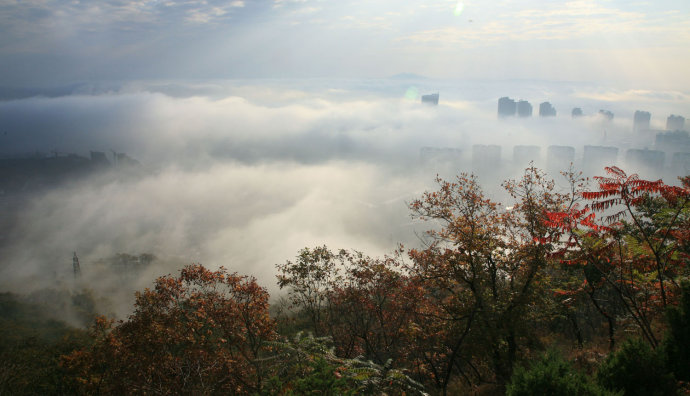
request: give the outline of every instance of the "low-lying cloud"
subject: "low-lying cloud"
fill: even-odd
[[[213,268],[222,267],[258,277],[260,283],[275,292],[274,264],[292,258],[300,248],[326,244],[333,248],[355,248],[376,256],[392,251],[398,243],[418,244],[416,233],[428,227],[412,220],[405,204],[433,186],[434,175],[448,176],[472,169],[472,144],[497,144],[503,147],[503,160],[495,166],[501,178],[519,175],[522,167],[511,162],[514,145],[538,145],[544,158],[547,145],[573,145],[580,156],[584,144],[614,145],[623,148],[652,146],[654,134],[631,135],[631,118],[619,115],[610,124],[595,115],[597,109],[626,105],[618,92],[619,102],[595,101],[568,89],[501,88],[507,96],[534,95],[535,116],[529,119],[496,119],[496,92],[485,92],[469,97],[461,88],[448,89],[437,108],[404,99],[405,90],[416,84],[424,90],[438,89],[440,82],[419,80],[375,83],[350,82],[342,85],[307,82],[304,89],[280,83],[201,83],[182,86],[143,83],[124,86],[110,93],[0,101],[0,153],[6,156],[39,151],[88,155],[89,150],[125,152],[143,164],[135,172],[109,171],[31,196],[12,231],[11,243],[3,247],[0,289],[22,291],[54,285],[58,280],[70,281],[72,251],[79,253],[84,282],[94,289],[107,290],[121,301],[131,301],[131,291],[148,286],[155,276],[175,272],[183,263],[200,262]],[[152,253],[159,258],[152,267],[127,282],[97,265],[99,259],[119,253]],[[421,147],[456,148],[459,156],[451,161],[420,161]],[[560,107],[558,118],[537,118],[539,95]],[[570,119],[569,107],[581,100],[589,117]],[[127,303],[115,308],[120,316],[127,313]],[[630,115],[639,103],[630,101]]]

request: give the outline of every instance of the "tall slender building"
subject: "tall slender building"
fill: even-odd
[[[503,97],[498,100],[498,117],[503,117],[514,116],[516,113],[516,102],[512,99],[508,97]]]
[[[575,161],[575,151],[574,147],[568,146],[560,146],[552,145],[547,148],[547,159],[546,170],[553,177],[563,171],[567,171]]]
[[[549,103],[551,102],[544,102],[540,104],[539,109],[539,116],[542,117],[549,117],[556,116],[556,109]]]
[[[601,109],[600,108],[599,113],[605,120],[612,121],[614,118],[614,113],[608,110]]]
[[[517,113],[519,117],[531,117],[532,115],[532,110],[533,110],[532,106],[529,102],[524,100],[520,100],[517,104]]]
[[[540,147],[532,145],[516,145],[513,149],[513,166],[520,168],[524,168],[528,166],[532,161],[537,166],[539,166],[538,162],[540,162]]]
[[[76,279],[80,278],[81,274],[80,266],[78,257],[75,251],[73,254],[73,266],[74,278]]]
[[[626,153],[626,166],[630,167],[631,171],[635,171],[637,173],[641,173],[645,171],[660,171],[663,169],[665,161],[665,154],[663,151],[644,149],[628,149]]]
[[[617,166],[618,149],[617,147],[607,146],[598,146],[584,145],[583,162],[583,170],[586,176],[601,175],[605,167]]]
[[[650,121],[651,115],[649,112],[637,110],[634,114],[634,119],[633,130],[634,132],[645,131],[649,130],[650,126]]]
[[[684,128],[685,118],[681,116],[677,116],[672,114],[667,119],[666,129],[672,131],[674,131],[679,130],[677,131],[684,130]]]
[[[495,145],[483,145],[477,144],[472,146],[472,165],[474,171],[483,172],[491,172],[496,170],[500,166],[501,156],[501,146]]]

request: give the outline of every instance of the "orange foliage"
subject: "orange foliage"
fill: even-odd
[[[228,273],[223,269],[211,271],[200,265],[190,265],[182,269],[179,277],[165,276],[158,279],[153,289],[136,294],[135,313],[112,328],[112,322],[100,317],[93,327],[95,342],[92,347],[74,353],[64,358],[64,365],[76,375],[84,393],[130,394],[135,393],[160,394],[205,394],[209,393],[248,394],[259,391],[264,369],[257,359],[264,349],[263,342],[275,338],[274,325],[268,314],[268,293],[252,279]]]

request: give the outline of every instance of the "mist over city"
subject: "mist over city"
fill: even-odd
[[[627,149],[645,149],[665,152],[661,165],[634,163],[635,171],[651,178],[664,178],[671,183],[680,174],[671,162],[674,151],[657,148],[656,135],[665,132],[667,113],[681,113],[685,98],[681,92],[603,91],[617,100],[592,99],[596,94],[587,85],[537,82],[467,83],[411,77],[372,80],[209,81],[202,83],[131,84],[100,93],[28,98],[4,101],[0,106],[5,131],[2,135],[4,160],[77,156],[91,160],[92,151],[103,153],[105,163],[99,170],[46,188],[15,182],[4,195],[32,191],[11,231],[4,238],[12,241],[3,279],[17,286],[13,273],[29,276],[48,275],[48,283],[54,272],[70,277],[71,253],[78,250],[86,274],[90,263],[118,252],[148,253],[179,258],[168,272],[181,262],[201,262],[259,276],[265,286],[272,287],[273,266],[306,246],[325,244],[382,254],[394,250],[397,244],[417,242],[406,204],[434,184],[436,173],[450,179],[458,172],[476,172],[488,190],[499,195],[501,180],[518,177],[530,161],[546,171],[548,146],[571,146],[575,155],[557,162],[548,172],[566,171],[571,161],[577,170],[583,170],[584,146],[617,147],[613,163],[586,169],[589,176],[609,165],[625,165]],[[549,100],[561,111],[554,117],[497,117],[497,98],[503,93],[537,102]],[[646,129],[633,132],[633,111],[646,108],[655,115]],[[473,147],[499,145],[498,157],[473,161]],[[514,158],[515,146],[536,146],[538,151],[525,158]],[[438,106],[420,103],[424,92],[441,92]],[[123,154],[136,165],[118,164],[114,154]],[[607,108],[615,114],[611,121],[598,112]],[[583,117],[571,117],[573,107],[583,108]],[[55,258],[61,257],[65,265],[56,267]]]
[[[88,289],[98,313],[124,320],[134,312],[135,291],[151,288],[156,277],[173,274],[192,263],[254,277],[275,302],[288,292],[276,284],[276,265],[296,258],[302,248],[352,249],[373,257],[384,257],[402,249],[422,249],[430,243],[424,232],[438,225],[413,216],[410,206],[426,192],[438,189],[437,177],[451,181],[461,173],[475,174],[487,195],[509,211],[514,202],[500,183],[521,178],[527,167],[535,166],[555,180],[555,191],[567,193],[571,187],[560,171],[581,172],[591,189],[610,166],[676,187],[690,171],[690,76],[686,73],[690,62],[690,3],[668,0],[652,2],[598,1],[374,1],[261,0],[253,1],[105,1],[97,3],[37,0],[0,2],[0,256],[0,290],[49,307],[54,317],[81,329],[89,326],[67,297]]]

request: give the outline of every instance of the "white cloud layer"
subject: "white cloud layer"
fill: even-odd
[[[428,225],[413,224],[405,204],[432,187],[435,174],[449,177],[461,171],[473,171],[471,153],[473,144],[498,144],[503,148],[502,160],[489,169],[478,169],[494,193],[501,178],[519,175],[524,164],[513,164],[512,151],[515,145],[540,145],[542,166],[547,145],[574,145],[579,159],[585,144],[616,145],[622,149],[653,146],[654,133],[631,135],[631,115],[636,108],[653,112],[652,126],[661,126],[669,113],[681,114],[690,101],[686,92],[623,91],[578,85],[500,84],[467,83],[420,79],[395,80],[223,81],[199,81],[187,84],[142,82],[107,89],[109,93],[0,101],[1,155],[36,151],[87,154],[89,150],[126,152],[143,164],[139,171],[105,173],[33,197],[1,252],[0,289],[23,290],[54,284],[56,278],[70,279],[72,251],[80,254],[84,277],[93,288],[114,292],[120,301],[131,301],[132,291],[149,285],[154,276],[174,272],[183,263],[197,262],[257,276],[261,284],[275,291],[274,264],[292,258],[300,248],[326,244],[333,248],[355,248],[376,256],[394,250],[397,243],[418,244],[416,234]],[[97,259],[119,253],[153,253],[163,259],[140,278],[113,282],[111,276],[95,265]],[[529,119],[496,119],[496,99],[504,95],[531,100],[536,115]],[[457,158],[420,161],[421,147],[454,148],[461,153]],[[439,107],[421,106],[418,95],[405,100],[405,92],[427,93],[441,91]],[[539,103],[546,99],[556,106],[559,116],[550,120],[537,117]],[[613,123],[605,123],[595,115],[601,107],[617,113]],[[570,108],[580,106],[588,116],[577,120],[570,119]],[[101,92],[98,87],[78,87],[79,91]]]

